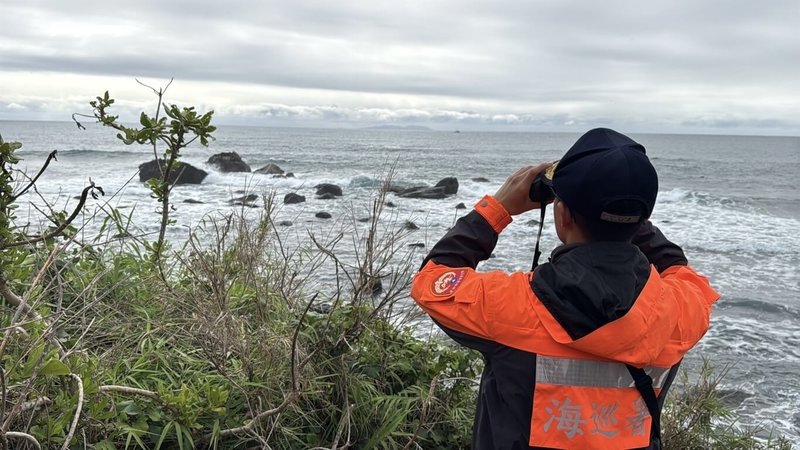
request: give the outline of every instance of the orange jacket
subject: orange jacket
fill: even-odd
[[[704,278],[688,267],[681,248],[666,240],[652,224],[645,224],[633,244],[605,242],[562,246],[554,251],[549,262],[541,265],[532,273],[476,272],[477,263],[488,258],[496,243],[498,233],[511,221],[501,204],[487,196],[434,247],[413,282],[412,296],[443,330],[461,344],[480,350],[486,362],[480,390],[473,448],[495,448],[641,448],[650,445],[650,416],[624,364],[646,368],[658,393],[666,391],[684,354],[699,341],[708,329],[711,306],[719,297]]]

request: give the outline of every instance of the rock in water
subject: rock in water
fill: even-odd
[[[284,172],[279,166],[270,163],[254,171],[254,173],[265,174],[284,174]]]
[[[260,197],[256,194],[248,194],[243,196],[234,198],[229,200],[229,204],[241,206],[255,207],[254,202]]]
[[[185,163],[180,163],[178,167],[172,170],[169,177],[169,183],[177,185],[186,184],[201,184],[203,180],[207,175],[207,172]],[[160,179],[162,176],[162,171],[165,167],[165,162],[162,158],[157,161],[153,160],[139,165],[139,176],[141,182],[146,182],[151,179]]]
[[[332,218],[331,214],[327,212],[322,211],[315,214],[315,217],[323,219],[328,219]]]
[[[324,200],[328,200],[335,199],[338,197],[333,194],[329,193],[325,193],[316,197],[318,198],[316,199]]]
[[[250,202],[254,201],[258,199],[258,195],[256,194],[248,194],[243,196],[230,199],[229,201],[230,203],[241,202]]]
[[[404,224],[404,228],[407,230],[416,230],[420,228],[416,225],[416,224],[411,221],[409,221],[407,220]]]
[[[397,193],[398,197],[408,198],[431,199],[441,199],[446,198],[445,187],[442,186],[438,187],[432,187],[410,188]]]
[[[444,187],[445,195],[453,195],[457,193],[459,185],[457,178],[453,177],[448,177],[439,181],[434,187]]]
[[[334,196],[342,196],[343,194],[342,188],[337,185],[328,183],[323,183],[315,186],[316,190],[316,195],[320,196],[326,194],[330,194]]]
[[[461,210],[466,209],[466,205],[462,202],[462,203],[457,204],[455,208],[458,210]]]
[[[284,198],[284,204],[295,204],[305,202],[306,200],[305,196],[300,195],[296,193],[288,193]]]
[[[380,279],[374,279],[369,282],[368,288],[370,289],[371,293],[372,296],[375,297],[379,296],[383,291],[383,289],[382,284]]]
[[[204,202],[194,199],[188,198],[190,199],[185,199],[184,198],[183,203],[192,204],[204,204]]]
[[[333,311],[333,306],[329,303],[324,303],[316,304],[316,303],[311,305],[310,310],[316,313],[323,314],[328,314]]]
[[[207,163],[216,166],[222,173],[231,172],[251,172],[250,166],[246,164],[236,152],[224,152],[213,155],[208,159]]]
[[[472,178],[472,181],[475,182],[489,182],[489,180],[487,178],[483,177],[475,177],[477,178]]]

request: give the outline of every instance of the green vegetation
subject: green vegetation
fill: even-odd
[[[380,220],[387,184],[371,198],[372,220],[366,228],[354,228],[357,262],[340,259],[343,233],[309,237],[307,246],[289,250],[272,224],[273,198],[266,196],[260,211],[242,210],[211,216],[197,226],[184,246],[172,251],[164,243],[164,229],[169,226],[169,189],[167,178],[149,185],[162,208],[161,231],[155,243],[136,237],[135,226],[117,210],[110,210],[92,240],[79,242],[75,220],[90,196],[102,195],[102,189],[90,183],[73,213],[42,209],[50,225],[38,231],[17,225],[13,210],[47,167],[30,179],[17,169],[19,143],[0,141],[0,386],[0,448],[120,449],[263,448],[359,448],[450,449],[469,448],[477,380],[481,369],[480,356],[437,340],[422,340],[412,334],[416,311],[405,303],[414,266],[398,241],[407,232],[401,224]],[[704,372],[700,383],[676,389],[664,417],[667,448],[710,448],[723,441],[726,448],[788,448],[788,443],[755,441],[753,430],[740,431],[715,395],[718,380]],[[189,133],[205,143],[212,131],[211,114],[196,114],[192,108],[165,107],[170,122],[143,114],[141,130],[118,126],[105,110],[114,100],[105,95],[92,104],[99,122],[118,129],[124,142],[168,146],[165,155],[176,166]],[[332,274],[328,281],[318,282],[320,272]],[[383,292],[374,296],[374,284],[381,283]],[[163,92],[158,90],[159,111]]]

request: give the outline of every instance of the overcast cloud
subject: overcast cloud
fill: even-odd
[[[218,122],[272,125],[359,126],[385,123],[426,125],[440,129],[462,128],[583,131],[587,126],[608,125],[634,131],[800,134],[800,32],[800,1],[778,0],[765,2],[680,0],[665,2],[601,1],[386,1],[382,0],[205,2],[182,0],[142,0],[124,3],[89,0],[1,0],[0,11],[0,119],[36,119],[69,120],[69,113],[88,110],[87,101],[108,89],[119,101],[121,111],[130,113],[148,105],[148,93],[133,78],[161,86],[174,76],[167,101],[215,110]]]

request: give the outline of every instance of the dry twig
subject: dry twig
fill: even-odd
[[[36,449],[41,450],[42,447],[36,438],[29,434],[21,432],[6,432],[5,437],[9,438],[24,439],[30,442]]]
[[[60,450],[67,450],[77,428],[78,423],[82,409],[84,398],[84,392],[82,383],[82,379],[74,373],[70,375],[77,385],[78,391],[78,400],[76,409],[71,426],[62,446]]]

